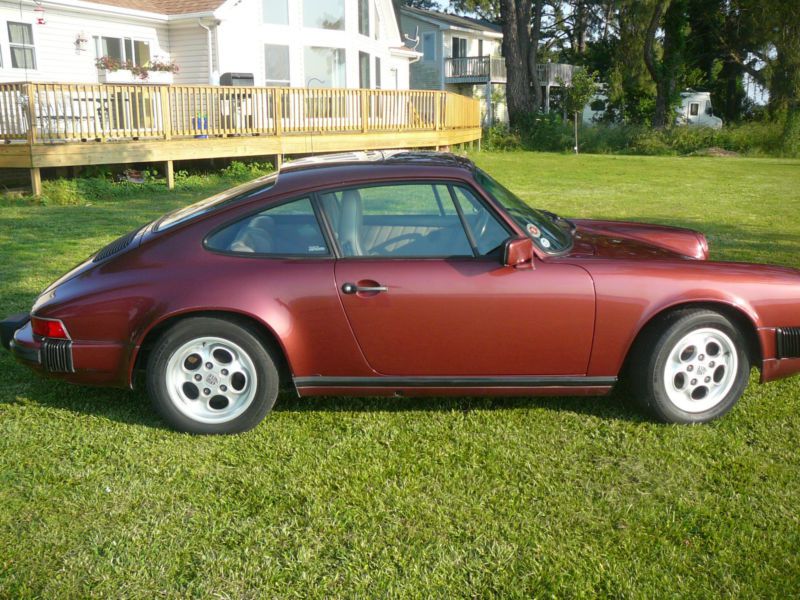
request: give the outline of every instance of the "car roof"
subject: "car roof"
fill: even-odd
[[[327,154],[308,157],[284,163],[280,168],[279,173],[324,169],[343,166],[392,165],[412,165],[416,167],[452,167],[467,170],[472,172],[476,169],[473,162],[467,158],[446,152],[423,151],[417,150],[373,150]]]

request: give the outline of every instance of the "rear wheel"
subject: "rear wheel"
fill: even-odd
[[[275,360],[269,350],[248,330],[226,320],[202,317],[182,321],[165,332],[157,343],[149,359],[147,369],[147,388],[155,408],[168,424],[179,431],[208,434],[236,433],[246,431],[256,426],[274,405],[278,390],[278,373]]]
[[[726,413],[739,399],[748,385],[750,366],[745,340],[734,324],[721,314],[707,310],[694,309],[672,313],[643,337],[634,350],[631,373],[634,393],[638,401],[658,419],[669,423],[700,423],[712,420]]]

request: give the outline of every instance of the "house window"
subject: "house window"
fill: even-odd
[[[12,68],[36,69],[36,64],[35,49],[33,41],[32,28],[30,24],[12,22],[8,22],[8,28]]]
[[[308,27],[337,30],[344,30],[345,18],[345,5],[344,0],[303,0],[304,25]]]
[[[316,47],[306,47],[304,55],[306,87],[346,87],[345,49],[340,48]]]
[[[118,61],[122,63],[129,62],[136,66],[143,66],[151,61],[150,42],[128,38],[100,37],[95,37],[96,46],[98,57],[107,57]]]
[[[480,57],[484,56],[483,42],[485,42],[482,39],[480,40],[478,40],[478,56]]]
[[[263,23],[283,25],[288,24],[288,0],[262,0]]]
[[[697,103],[691,103],[690,106],[690,115],[693,116],[697,116],[699,111],[699,104]]]
[[[279,45],[265,44],[265,82],[267,86],[279,86],[288,87],[290,84],[290,66],[289,47],[284,45]]]
[[[375,71],[376,89],[382,89],[381,74],[381,61],[380,57],[376,57],[375,62],[375,67],[376,67]]]
[[[359,52],[359,87],[363,89],[370,89],[370,54],[363,52]]]
[[[466,57],[467,53],[467,40],[464,38],[452,37],[452,57],[457,58]]]
[[[423,33],[422,40],[423,62],[433,62],[436,58],[436,41],[435,32],[427,32]]]
[[[359,34],[369,36],[370,26],[369,4],[369,0],[358,0],[358,22]]]
[[[127,59],[132,62],[137,66],[142,66],[150,62],[150,50],[149,43],[144,41],[125,38],[124,44]]]

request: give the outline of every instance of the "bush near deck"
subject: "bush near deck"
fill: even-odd
[[[259,598],[264,597],[616,597],[798,597],[800,589],[800,377],[760,387],[754,383],[728,417],[704,427],[664,426],[648,422],[619,395],[610,398],[468,399],[298,399],[290,394],[280,396],[275,412],[250,434],[224,438],[191,437],[164,429],[141,392],[80,388],[38,378],[1,352],[0,367],[0,598],[177,597]],[[765,261],[800,267],[800,161],[781,160],[482,153],[475,160],[529,202],[569,216],[634,219],[694,227],[709,234],[713,259]],[[135,226],[219,188],[152,192],[72,206],[42,206],[15,201],[0,206],[0,314],[29,308],[38,291],[85,256]],[[536,318],[523,309],[511,318]]]

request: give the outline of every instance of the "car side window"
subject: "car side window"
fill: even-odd
[[[471,232],[479,255],[484,256],[493,252],[503,245],[509,236],[508,232],[492,213],[469,189],[458,186],[453,187],[456,199],[463,213],[465,221]]]
[[[226,226],[212,234],[206,241],[206,245],[209,249],[228,253],[288,256],[329,256],[329,251],[309,197],[299,199],[270,208]]]
[[[377,185],[320,194],[320,203],[344,257],[473,257],[473,252],[447,186],[443,184],[415,183],[403,184]]]

